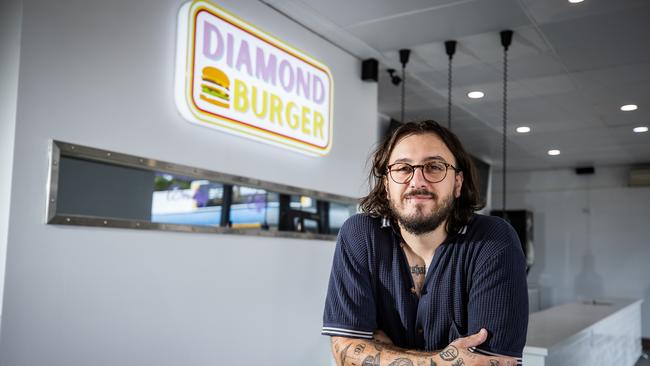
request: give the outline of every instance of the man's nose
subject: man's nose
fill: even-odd
[[[429,183],[428,182],[424,177],[423,167],[416,167],[413,173],[413,176],[410,182],[411,187],[422,187],[427,185]]]

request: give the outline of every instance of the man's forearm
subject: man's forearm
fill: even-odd
[[[372,340],[348,338],[344,337],[332,337],[332,349],[336,362],[338,366],[431,366],[454,365],[465,365],[459,351],[455,346],[451,345],[440,352],[426,352],[404,349],[391,345]],[[468,356],[474,356],[471,352]]]

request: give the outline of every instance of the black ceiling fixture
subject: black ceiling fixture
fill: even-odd
[[[406,76],[405,72],[406,66],[409,60],[411,50],[407,49],[400,49],[399,52],[400,61],[402,66],[402,78],[401,101],[401,118],[400,122],[405,123],[405,94]]]
[[[394,69],[387,69],[389,76],[393,85],[398,86],[401,82],[402,80],[400,76],[396,75],[395,74],[396,70]]]
[[[452,60],[456,50],[457,41],[453,40],[449,40],[445,42],[445,49],[448,56],[448,124],[447,128],[451,130],[451,125],[452,93]]]
[[[506,192],[507,150],[507,95],[508,73],[508,49],[512,42],[513,32],[512,30],[504,30],[500,32],[501,45],[503,46],[503,113],[502,150],[502,206],[503,218],[507,220]]]

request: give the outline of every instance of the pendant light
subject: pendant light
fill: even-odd
[[[406,66],[409,60],[410,54],[410,49],[400,49],[399,52],[400,61],[402,66],[402,78],[401,101],[401,121],[399,122],[405,123],[405,96],[406,76],[405,72]]]
[[[507,161],[507,97],[508,75],[508,49],[512,42],[513,30],[505,30],[500,32],[501,45],[503,46],[503,113],[502,150],[502,202],[503,218],[508,221],[506,212],[507,208],[506,203],[506,185]]]
[[[453,40],[445,41],[445,49],[448,56],[448,117],[448,129],[451,130],[452,96],[452,60],[456,50],[456,46],[457,42]]]

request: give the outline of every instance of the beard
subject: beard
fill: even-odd
[[[434,231],[450,216],[454,207],[454,199],[451,194],[442,199],[439,205],[436,205],[430,212],[425,212],[424,205],[419,204],[415,206],[416,213],[408,214],[398,208],[389,196],[390,209],[397,220],[406,231],[413,235],[420,235]],[[405,199],[412,195],[431,195],[436,202],[438,197],[433,193],[422,190],[415,190],[404,196]]]

